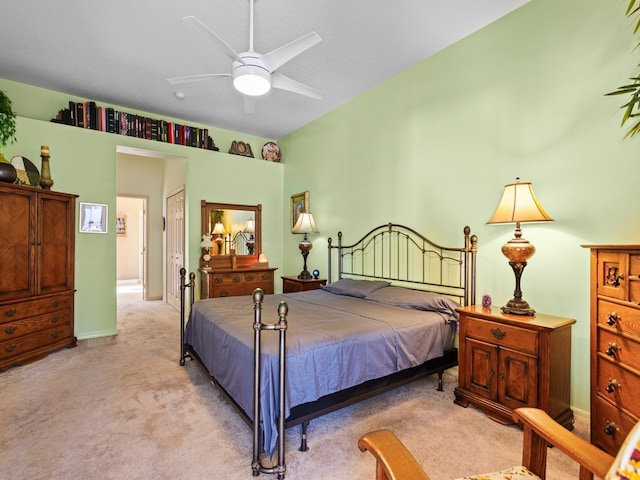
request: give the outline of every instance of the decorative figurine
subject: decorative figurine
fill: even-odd
[[[492,300],[490,295],[485,294],[485,295],[482,296],[482,307],[485,308],[490,308],[492,304]]]

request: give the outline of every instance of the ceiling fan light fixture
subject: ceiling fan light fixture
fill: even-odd
[[[237,91],[245,95],[254,96],[260,96],[266,94],[271,88],[271,75],[267,70],[255,65],[248,64],[242,65],[241,64],[233,69],[233,84]]]

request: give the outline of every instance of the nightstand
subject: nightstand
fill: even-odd
[[[291,293],[319,289],[322,285],[326,285],[326,279],[300,279],[296,276],[282,276],[283,286],[283,293]]]
[[[571,348],[571,326],[575,323],[574,319],[538,314],[531,316],[504,314],[498,307],[484,308],[480,306],[468,306],[457,309],[460,314],[459,327],[459,382],[455,392],[455,403],[465,407],[471,403],[482,409],[489,418],[504,424],[513,424],[512,411],[520,407],[536,407],[542,409],[558,422],[569,429],[573,429],[573,414],[570,405]]]

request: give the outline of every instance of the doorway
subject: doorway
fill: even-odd
[[[147,273],[147,201],[147,197],[138,197],[118,196],[116,210],[117,263],[118,299],[126,295],[127,300],[147,300],[147,286],[148,282]]]

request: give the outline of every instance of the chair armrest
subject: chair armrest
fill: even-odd
[[[551,444],[581,465],[581,470],[586,470],[603,479],[615,458],[571,432],[551,418],[547,413],[542,410],[534,408],[519,408],[512,413],[515,421],[523,425],[524,432],[523,449],[523,465],[535,474],[543,478],[545,477],[547,444]]]
[[[401,480],[405,479],[420,480],[430,480],[424,471],[403,443],[390,430],[378,430],[366,434],[361,437],[358,442],[358,447],[362,452],[369,451],[377,459],[376,472],[376,480]]]

